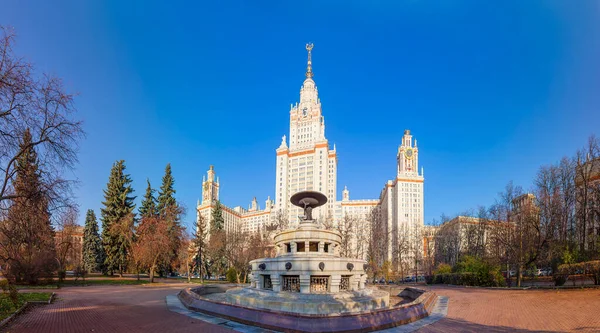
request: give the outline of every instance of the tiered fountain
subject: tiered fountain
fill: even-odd
[[[366,275],[364,268],[366,262],[360,259],[340,258],[339,251],[341,236],[337,231],[320,229],[312,218],[312,210],[326,203],[327,197],[319,192],[305,191],[294,194],[290,199],[293,204],[304,209],[304,217],[296,229],[280,232],[274,238],[277,255],[273,258],[261,258],[250,262],[252,271],[250,288],[233,289],[227,292],[227,299],[233,304],[258,307],[273,310],[310,314],[323,314],[362,311],[389,306],[389,293],[373,288],[365,288]]]
[[[280,232],[274,238],[277,255],[273,258],[262,258],[251,261],[251,282],[249,288],[232,285],[211,285],[184,289],[178,295],[179,299],[188,309],[260,327],[288,332],[364,332],[401,325],[428,316],[437,300],[435,293],[407,287],[400,295],[412,300],[410,303],[390,305],[389,293],[374,287],[366,287],[365,260],[343,258],[338,254],[342,236],[336,231],[320,229],[312,217],[312,210],[326,203],[327,197],[320,192],[305,191],[294,194],[290,199],[293,204],[304,209],[304,217],[297,228]]]

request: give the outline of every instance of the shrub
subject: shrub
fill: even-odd
[[[1,280],[0,283],[0,287],[2,290],[3,294],[8,294],[8,297],[16,308],[19,304],[19,296],[18,291],[15,285],[8,282],[8,280]]]
[[[449,265],[444,263],[440,263],[436,269],[434,271],[434,275],[441,274],[447,274],[452,273],[452,267]]]
[[[583,262],[572,264],[563,264],[558,267],[558,272],[554,276],[565,276],[565,282],[568,275],[581,274],[587,275],[593,278],[594,284],[599,285],[600,283],[600,259],[595,261],[591,261]]]
[[[454,268],[454,273],[448,272],[448,265],[440,264],[436,270],[436,275],[431,279],[433,284],[445,284],[494,287],[506,286],[506,282],[503,277],[498,266],[488,264],[482,260],[471,256],[464,256],[457,264]]]
[[[227,270],[226,275],[227,281],[233,283],[237,282],[237,271],[232,267]]]
[[[567,279],[568,275],[564,274],[554,274],[553,277],[553,281],[554,279],[555,286],[561,286],[565,284]]]

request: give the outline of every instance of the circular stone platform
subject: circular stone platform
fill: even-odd
[[[255,308],[303,314],[334,314],[360,312],[384,308],[389,306],[389,293],[375,288],[367,288],[357,291],[344,291],[336,293],[308,294],[285,292],[275,292],[268,290],[263,290],[252,288],[233,288],[226,291],[226,298],[229,303],[236,305]]]

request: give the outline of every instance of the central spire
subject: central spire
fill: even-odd
[[[306,49],[308,52],[308,60],[307,65],[306,78],[311,78],[313,77],[312,66],[311,56],[311,52],[314,46],[314,44],[313,43],[309,43],[307,44],[306,45]]]

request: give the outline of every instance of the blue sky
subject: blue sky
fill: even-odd
[[[139,200],[144,193],[146,177],[158,188],[166,163],[172,163],[178,199],[188,207],[187,224],[193,223],[195,202],[201,195],[201,177],[212,163],[221,179],[221,199],[225,204],[246,206],[255,195],[263,207],[267,195],[274,196],[275,150],[289,130],[289,105],[298,100],[306,63],[305,42],[314,42],[313,67],[325,118],[327,139],[338,146],[338,198],[346,184],[353,198],[377,198],[385,181],[395,176],[395,154],[404,129],[410,129],[420,145],[420,163],[425,169],[425,223],[445,213],[451,215],[492,202],[509,180],[528,189],[538,168],[575,152],[591,134],[600,135],[600,24],[600,1],[562,1],[210,1],[193,4],[176,1],[34,1],[4,0],[0,12],[0,24],[14,27],[18,35],[17,53],[33,61],[39,70],[60,75],[70,91],[79,93],[75,101],[88,136],[81,144],[78,167],[71,176],[81,182],[75,192],[83,214],[90,207],[98,213],[111,166],[116,159],[125,159]]]

